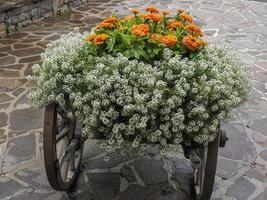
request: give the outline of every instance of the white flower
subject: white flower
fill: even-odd
[[[174,149],[174,145],[183,142],[189,145],[193,142],[206,143],[214,139],[219,123],[225,121],[229,112],[247,98],[250,86],[248,67],[242,64],[228,48],[224,47],[209,45],[204,52],[200,51],[197,60],[190,60],[176,55],[169,49],[164,50],[163,60],[155,61],[153,66],[136,60],[129,60],[120,53],[116,56],[106,55],[99,57],[90,55],[82,56],[81,50],[84,54],[84,39],[88,33],[82,34],[75,30],[49,45],[46,51],[42,56],[43,62],[42,66],[35,65],[33,68],[35,75],[30,78],[37,80],[38,86],[36,90],[32,91],[29,95],[33,105],[37,107],[47,105],[52,102],[59,103],[62,108],[69,104],[67,114],[69,118],[77,117],[85,124],[81,132],[90,138],[99,137],[108,142],[101,142],[101,147],[109,152],[123,148],[126,153],[128,147],[134,147],[142,154],[149,144],[159,144],[161,151],[165,153]]]

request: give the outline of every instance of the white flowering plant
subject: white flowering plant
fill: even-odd
[[[70,117],[74,116],[84,124],[82,131],[85,136],[102,140],[101,145],[107,152],[131,147],[143,153],[148,145],[158,145],[163,153],[173,149],[178,144],[184,143],[188,145],[202,144],[212,141],[216,135],[216,131],[221,123],[227,119],[231,110],[246,100],[250,89],[250,81],[249,68],[238,59],[231,49],[225,46],[211,45],[206,46],[193,57],[182,56],[168,48],[163,49],[162,58],[148,63],[141,60],[131,59],[121,53],[113,54],[104,53],[100,55],[95,54],[96,49],[89,46],[86,40],[88,33],[81,34],[77,29],[48,45],[46,51],[42,56],[43,64],[33,66],[34,75],[31,77],[37,80],[38,87],[29,94],[33,106],[40,107],[56,102]]]

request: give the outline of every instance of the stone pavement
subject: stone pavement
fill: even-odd
[[[220,154],[215,186],[212,199],[244,200],[248,199],[267,200],[267,4],[265,0],[254,1],[242,0],[163,0],[159,1],[153,0],[101,0],[93,1],[84,6],[76,9],[68,15],[55,18],[50,18],[25,28],[19,33],[0,39],[0,199],[34,200],[38,199],[55,200],[68,199],[115,200],[157,200],[190,199],[192,192],[190,188],[192,171],[187,160],[180,158],[171,158],[163,162],[157,155],[152,154],[144,158],[137,158],[132,155],[122,156],[114,156],[108,163],[103,160],[103,153],[95,146],[93,141],[86,141],[82,171],[75,189],[71,193],[57,192],[51,189],[47,182],[43,163],[42,140],[42,129],[43,111],[33,109],[27,101],[26,94],[36,85],[32,82],[26,80],[25,76],[32,73],[31,68],[33,64],[41,62],[40,54],[44,51],[46,44],[78,26],[82,30],[88,30],[103,18],[115,12],[125,15],[129,13],[128,9],[132,7],[138,8],[150,5],[175,10],[177,7],[190,10],[204,30],[208,40],[212,43],[226,42],[239,51],[240,57],[252,67],[253,75],[253,86],[249,100],[234,112],[240,117],[224,126],[230,139],[225,148],[220,150]],[[178,180],[177,192],[173,189],[170,177],[163,166],[166,161],[172,168],[172,173]]]

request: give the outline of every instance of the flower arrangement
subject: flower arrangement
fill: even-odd
[[[147,13],[142,13],[136,9],[132,10],[133,15],[128,16],[123,19],[120,19],[115,16],[112,16],[106,19],[96,26],[92,34],[91,34],[85,39],[88,43],[89,48],[91,49],[99,55],[106,53],[114,55],[121,53],[128,58],[142,59],[145,62],[155,61],[161,59],[165,48],[168,48],[177,54],[188,56],[197,54],[207,43],[201,39],[203,33],[198,25],[194,24],[192,16],[184,10],[178,10],[174,16],[171,16],[169,11],[164,10],[162,11],[153,7],[149,7],[145,9]]]
[[[149,145],[159,145],[162,153],[174,150],[176,145],[182,143],[187,145],[202,144],[213,140],[216,135],[216,130],[222,121],[227,119],[231,110],[247,99],[250,86],[249,70],[227,46],[208,45],[200,38],[204,35],[198,25],[193,24],[193,18],[184,11],[180,10],[172,17],[168,11],[161,11],[153,7],[148,7],[145,14],[141,14],[139,10],[133,9],[133,15],[121,20],[114,16],[106,19],[95,27],[90,34],[86,32],[82,34],[77,30],[62,36],[59,40],[52,42],[42,56],[44,62],[41,66],[35,65],[33,69],[38,85],[37,89],[31,92],[29,96],[34,106],[38,107],[47,105],[52,102],[57,102],[70,118],[74,116],[84,123],[83,134],[90,138],[96,138],[101,139],[101,147],[110,152],[120,149],[127,149],[129,146],[143,153]]]

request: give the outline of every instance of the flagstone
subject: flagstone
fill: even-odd
[[[132,169],[132,168],[127,165],[124,165],[121,169],[122,176],[126,178],[126,179],[129,183],[136,182],[137,182],[135,175]]]
[[[22,64],[12,64],[10,65],[1,66],[0,69],[3,68],[1,69],[6,69],[19,70],[25,66]]]
[[[26,84],[26,80],[24,79],[0,79],[0,92],[8,92],[14,90],[19,87],[23,85],[25,82]]]
[[[7,57],[0,58],[0,61],[1,65],[6,65],[13,64],[15,62],[15,58],[11,56],[7,56]]]
[[[120,178],[119,174],[113,173],[98,173],[94,174],[90,173],[86,173],[86,175],[92,184],[87,186],[90,187],[90,189],[88,188],[84,195],[85,196],[88,198],[94,199],[98,199],[113,200],[116,195],[119,191],[120,183]]]
[[[248,199],[249,196],[256,190],[256,186],[244,177],[241,177],[236,180],[235,184],[234,184],[230,187],[228,189],[226,193],[226,196],[230,196],[236,198],[238,200],[243,200]]]
[[[10,51],[11,50],[11,46],[5,46],[0,48],[0,52]]]
[[[3,38],[1,39],[0,37],[0,44],[7,45],[12,44],[17,42],[18,41],[11,39]]]
[[[265,200],[267,197],[267,188],[265,188],[265,190],[254,199],[256,200]]]
[[[44,52],[44,50],[40,48],[36,47],[32,47],[34,48],[29,48],[25,50],[26,49],[20,50],[16,50],[8,52],[12,55],[20,57],[24,57],[34,55],[36,55]],[[38,41],[37,39],[36,41]]]
[[[5,178],[1,178],[0,185],[0,199],[11,199],[13,194],[14,194],[14,191],[18,192],[23,190],[26,188],[19,183],[7,177],[3,177]]]
[[[6,141],[7,135],[5,134],[5,130],[4,129],[0,129],[0,144],[4,143]],[[1,161],[1,156],[0,159]]]
[[[224,126],[226,132],[229,139],[226,144],[225,148],[220,149],[220,152],[224,157],[235,160],[242,160],[248,162],[253,162],[256,158],[256,151],[255,147],[249,138],[247,137],[245,127],[243,124],[235,123],[231,123],[233,124],[228,124]]]
[[[4,53],[0,53],[0,58],[3,57],[7,56],[9,54]]]
[[[25,37],[29,35],[28,34],[24,32],[25,33],[22,32],[20,33],[16,33],[8,35],[8,38],[16,39],[20,39]]]
[[[3,171],[5,172],[9,172],[17,168],[19,165],[32,160],[35,160],[36,156],[35,154],[36,154],[35,134],[34,135],[33,133],[25,135],[9,139],[7,146],[7,150],[3,163]]]
[[[261,170],[253,168],[252,168],[248,170],[245,174],[246,177],[250,179],[255,179],[261,182],[266,182],[267,180],[267,175],[265,173],[265,169]]]
[[[14,105],[14,108],[20,108],[18,109],[25,108],[29,108],[31,106],[27,96],[27,94],[23,95],[18,99]]]
[[[129,164],[132,166],[134,166],[137,172],[145,183],[149,185],[153,184],[157,184],[167,182],[167,175],[166,171],[163,170],[163,163],[159,160],[152,159],[150,160],[140,158],[140,159],[135,160]],[[157,174],[157,176],[154,176],[154,174]]]
[[[7,109],[10,105],[10,103],[0,103],[0,111],[6,111]]]
[[[47,193],[41,193],[33,191],[29,191],[22,193],[13,197],[12,200],[38,200],[36,199],[42,200],[46,199],[47,196],[50,195],[47,191]]]
[[[103,20],[102,19],[98,17],[93,16],[89,16],[81,20],[84,22],[88,24],[94,24],[99,22]]]
[[[249,122],[249,128],[250,128],[262,134],[263,135],[267,136],[267,118],[262,118],[260,119],[256,119]]]
[[[51,41],[59,39],[61,36],[59,35],[54,35],[50,36],[44,39],[50,41]]]
[[[6,126],[7,124],[7,120],[8,118],[6,113],[2,112],[0,112],[0,127]]]
[[[39,41],[41,42],[37,42],[36,44],[41,47],[44,48],[46,48],[48,43],[51,43],[48,41]]]
[[[19,95],[24,91],[26,90],[23,88],[19,88],[15,90],[11,93],[15,96],[18,96]]]
[[[34,46],[31,44],[23,44],[17,43],[19,44],[14,44],[14,48],[17,49],[23,49],[28,48]]]
[[[267,149],[264,150],[259,153],[260,157],[266,161],[267,161]]]
[[[12,77],[12,78],[16,77],[20,77],[20,73],[17,71],[13,71],[5,69],[0,68],[0,79],[2,77],[6,78],[7,77]]]
[[[233,160],[226,159],[220,158],[219,160],[218,158],[217,175],[220,177],[224,179],[228,179],[231,178],[237,174],[238,172],[239,163]]]
[[[34,56],[20,59],[19,62],[20,63],[28,63],[37,62],[41,60],[41,56],[39,55],[35,56]]]
[[[10,129],[13,131],[22,131],[27,132],[34,129],[42,128],[43,124],[43,113],[39,110],[35,109],[31,107],[31,108],[20,109],[12,111],[10,115]]]
[[[13,98],[9,96],[8,95],[3,93],[2,95],[0,92],[0,103],[7,102],[7,101],[11,101]]]
[[[18,43],[24,43],[28,44],[29,43],[33,43],[38,41],[41,40],[37,38],[33,39],[26,39],[28,38],[22,40]]]
[[[43,167],[44,162],[43,164],[42,162],[42,168],[38,168],[34,167],[32,168],[28,168],[22,169],[14,173],[15,177],[22,181],[23,181],[30,185],[30,187],[34,190],[40,190],[40,189],[47,192],[45,193],[50,193],[53,191],[48,182],[47,181],[46,173],[44,168]]]

